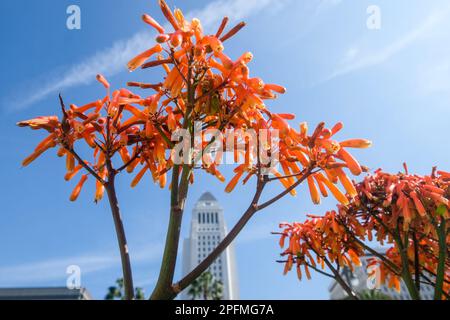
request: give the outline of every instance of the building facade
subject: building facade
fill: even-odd
[[[211,193],[207,192],[200,197],[192,212],[192,218],[189,238],[184,240],[183,249],[183,274],[187,274],[191,271],[209,255],[224,238],[227,234],[227,229],[223,214],[223,209],[215,198]],[[233,246],[231,244],[215,261],[208,270],[215,278],[223,284],[223,300],[235,300],[239,299],[239,294],[235,254]],[[189,287],[181,293],[181,298],[187,300],[192,298],[188,295]]]
[[[401,283],[401,289],[399,293],[393,288],[388,288],[387,284],[376,287],[375,280],[376,279],[368,279],[368,272],[367,270],[369,259],[375,257],[368,253],[365,257],[361,257],[361,267],[355,267],[355,269],[352,273],[348,267],[342,268],[341,275],[344,280],[352,289],[357,294],[361,294],[370,291],[370,288],[375,287],[376,291],[388,297],[393,300],[412,300],[405,284],[402,280]],[[330,298],[332,300],[342,300],[347,298],[348,296],[344,289],[335,281],[333,281],[329,288]],[[420,293],[422,300],[433,300],[434,296],[434,288],[430,285],[423,285],[422,283]],[[383,250],[376,250],[381,253]]]
[[[0,300],[93,300],[92,296],[85,288],[77,289],[70,289],[63,287],[49,287],[47,288],[0,288]]]

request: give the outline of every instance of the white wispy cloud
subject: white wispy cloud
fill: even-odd
[[[126,72],[126,63],[137,54],[147,49],[154,40],[154,34],[149,31],[142,31],[137,33],[128,39],[118,41],[108,48],[99,51],[92,56],[77,64],[70,67],[68,71],[58,76],[52,78],[41,86],[32,91],[30,95],[26,97],[9,97],[3,101],[9,101],[8,105],[12,105],[15,111],[28,107],[50,95],[65,89],[81,85],[85,85],[94,81],[97,74],[100,73],[110,77],[122,72]],[[207,5],[204,9],[189,12],[185,15],[190,18],[197,17],[201,20],[204,27],[207,30],[218,25],[224,16],[229,16],[232,22],[256,14],[269,7],[273,9],[274,6],[278,8],[286,1],[272,0],[218,0]],[[215,31],[211,29],[211,33]]]
[[[447,56],[431,63],[425,64],[420,68],[419,75],[416,80],[417,83],[418,93],[422,95],[441,94],[450,94],[450,60]]]
[[[120,259],[117,253],[99,252],[70,257],[63,257],[9,266],[0,266],[0,286],[10,286],[31,285],[59,280],[67,278],[66,270],[69,266],[74,265],[79,266],[83,276],[97,272],[103,271],[120,266]],[[151,244],[137,249],[130,252],[132,264],[137,264],[150,263],[156,261],[162,251],[162,246],[159,244]]]
[[[446,8],[434,11],[420,24],[409,32],[400,37],[395,41],[377,50],[360,50],[360,44],[353,45],[346,51],[337,68],[329,75],[324,78],[319,82],[325,82],[344,75],[363,69],[379,65],[387,61],[402,51],[428,35],[430,31],[435,30],[450,14],[450,6],[447,6]]]
[[[325,10],[329,10],[329,9],[338,5],[341,4],[342,0],[319,0],[319,3],[318,3],[316,12],[320,13],[321,12]]]

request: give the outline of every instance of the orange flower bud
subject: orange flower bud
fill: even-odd
[[[161,52],[163,50],[160,44],[156,45],[150,49],[142,53],[131,60],[128,62],[127,66],[130,71],[133,71],[145,63],[153,54]]]
[[[72,193],[70,199],[72,202],[76,201],[79,196],[80,193],[82,188],[88,177],[87,175],[83,175],[75,188]]]
[[[99,74],[96,77],[97,81],[101,83],[106,89],[109,89],[110,88],[110,84],[109,83],[103,75]]]
[[[175,30],[179,30],[179,26],[172,12],[167,4],[164,0],[159,0],[159,4],[162,11],[164,15],[168,21],[174,28]]]
[[[170,40],[170,36],[166,34],[159,34],[156,38],[156,42],[161,44],[164,43],[168,42]]]
[[[321,180],[328,188],[333,195],[341,204],[345,205],[345,206],[349,204],[349,201],[347,197],[331,182],[320,173],[316,174],[317,179]]]
[[[274,91],[281,94],[285,94],[286,92],[286,88],[275,84],[266,84],[264,88],[265,90],[269,90]]]
[[[372,146],[372,142],[368,140],[364,139],[352,139],[346,141],[340,142],[341,147],[354,148],[368,148]]]
[[[234,62],[226,55],[221,51],[217,52],[214,55],[220,59],[223,65],[227,70],[231,70],[233,68],[234,64]]]
[[[321,201],[318,189],[317,188],[312,177],[310,176],[308,176],[307,180],[310,193],[313,203],[317,205],[321,203]]]
[[[183,40],[182,36],[180,32],[176,32],[170,36],[170,44],[175,48],[181,45]]]
[[[362,173],[362,169],[360,165],[356,159],[344,149],[342,148],[341,148],[338,153],[338,156],[340,156],[344,162],[345,162],[352,173],[353,174],[357,176],[361,174]]]
[[[148,14],[144,14],[142,17],[142,19],[143,21],[151,26],[156,29],[159,33],[164,34],[165,32],[164,28],[154,19],[149,15]]]
[[[75,164],[75,160],[74,156],[70,153],[67,153],[66,158],[66,168],[68,172],[72,172],[74,170]]]
[[[246,26],[246,23],[244,22],[242,22],[240,23],[234,27],[220,39],[223,43],[224,42],[232,37],[239,32],[242,28]]]
[[[215,36],[218,38],[221,36],[225,28],[228,23],[229,19],[228,17],[224,17]]]
[[[145,166],[136,176],[133,180],[131,184],[131,187],[134,188],[138,185],[144,175],[148,169],[148,166]]]
[[[232,179],[226,187],[225,192],[227,193],[231,193],[234,189],[241,178],[244,172],[243,170],[240,170]]]
[[[419,213],[422,217],[426,216],[426,211],[422,203],[418,197],[417,193],[414,191],[410,193],[411,198],[412,198],[416,208]]]
[[[306,276],[309,281],[311,278],[311,276],[308,265],[306,263],[304,266]]]
[[[334,135],[343,129],[343,125],[344,126],[342,122],[338,122],[331,130],[332,131],[332,135]]]
[[[96,188],[95,199],[94,199],[96,203],[100,201],[103,198],[105,189],[103,185],[97,179],[96,184]]]
[[[351,198],[353,198],[357,196],[357,192],[355,187],[353,183],[349,178],[344,172],[341,167],[334,170],[336,172],[339,179]]]
[[[237,63],[241,63],[245,65],[247,65],[249,63],[253,60],[253,54],[250,52],[245,52],[237,61]]]
[[[355,266],[360,267],[362,265],[358,255],[356,253],[353,249],[349,249],[347,253],[349,254],[350,258]]]
[[[67,172],[64,178],[67,182],[68,181],[72,180],[75,175],[83,168],[81,167],[83,166],[79,165],[75,167],[73,171],[69,172]]]

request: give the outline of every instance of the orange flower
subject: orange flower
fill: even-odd
[[[352,148],[368,148],[372,146],[372,142],[368,140],[364,139],[352,139],[346,141],[340,142],[341,147]]]
[[[137,56],[128,62],[127,66],[130,71],[134,71],[135,70],[144,64],[150,57],[156,53],[160,53],[163,50],[160,44],[158,44],[146,51]]]
[[[238,170],[236,174],[231,180],[227,186],[225,190],[225,192],[230,193],[233,191],[236,186],[238,182],[241,178],[244,172],[243,167],[243,165],[240,170]]]
[[[341,157],[343,161],[345,161],[348,166],[348,167],[352,173],[353,174],[357,176],[361,174],[362,173],[362,169],[360,165],[356,159],[344,149],[342,148],[341,148],[338,153],[338,157],[339,155]]]
[[[96,78],[98,82],[99,81],[102,85],[103,84],[106,89],[109,89],[110,88],[110,84],[109,83],[105,78],[103,75],[99,74],[98,74]]]
[[[167,4],[164,0],[159,0],[159,4],[164,15],[169,22],[174,28],[175,30],[179,30],[179,26],[172,12]]]
[[[88,176],[83,174],[80,180],[75,188],[72,193],[70,199],[72,202],[76,201],[79,196],[79,195],[84,184],[87,180]]]
[[[344,205],[348,205],[349,203],[349,201],[347,197],[331,182],[320,173],[316,174],[317,179],[323,182],[328,188],[333,195],[340,203]]]
[[[320,204],[321,201],[318,189],[317,188],[312,177],[310,175],[307,179],[308,184],[310,192],[311,198],[314,204]]]
[[[137,186],[142,179],[142,178],[147,171],[148,170],[148,166],[145,166],[136,176],[133,180],[131,184],[131,187],[134,188]]]
[[[153,27],[154,28],[161,34],[165,34],[165,29],[155,20],[150,16],[148,14],[144,14],[142,17],[142,20],[146,23]]]

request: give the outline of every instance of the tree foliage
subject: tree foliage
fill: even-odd
[[[70,197],[73,202],[78,199],[84,186],[91,180],[95,185],[94,201],[99,201],[107,194],[115,224],[124,275],[125,298],[132,299],[134,295],[130,257],[115,187],[117,175],[125,171],[134,175],[131,187],[136,187],[143,178],[149,177],[162,188],[168,188],[170,193],[169,223],[159,277],[151,299],[172,299],[201,275],[235,238],[256,212],[261,211],[289,194],[294,195],[301,184],[307,182],[314,203],[320,203],[320,194],[327,196],[329,191],[342,205],[350,204],[346,193],[354,196],[355,190],[348,174],[359,175],[366,170],[348,151],[352,148],[368,148],[371,142],[363,139],[337,140],[343,124],[339,122],[329,128],[322,122],[310,129],[305,122],[294,124],[294,115],[271,110],[268,105],[277,95],[286,93],[286,88],[251,75],[250,70],[253,55],[243,47],[242,54],[235,59],[225,54],[225,44],[246,25],[242,22],[227,31],[228,18],[224,18],[216,32],[207,34],[198,18],[187,20],[180,9],[172,11],[164,0],[160,0],[159,4],[171,30],[163,27],[149,15],[143,15],[143,21],[157,31],[156,43],[130,61],[127,66],[129,70],[150,69],[161,74],[161,83],[128,82],[128,88],[112,89],[104,76],[98,74],[97,79],[105,88],[106,94],[82,106],[71,104],[67,107],[60,97],[61,116],[46,116],[20,122],[18,126],[47,131],[47,136],[23,162],[26,167],[46,151],[57,148],[57,156],[65,158],[67,171],[65,178],[68,182],[81,174]],[[225,192],[232,192],[239,182],[245,184],[252,178],[256,180],[256,189],[248,208],[231,232],[206,259],[178,282],[174,282],[181,223],[189,187],[195,181],[194,174],[200,170],[214,176],[221,182],[227,181]],[[209,150],[217,141],[226,147],[230,130],[234,132],[232,148],[223,150],[234,153],[235,174],[227,179],[220,171],[221,161]],[[265,187],[271,183],[279,183],[284,189],[276,196],[264,202],[260,201]],[[179,132],[187,132],[191,136],[176,140]],[[179,144],[190,144],[188,151],[178,149]],[[275,144],[269,143],[263,137],[277,137]],[[195,141],[195,131],[200,131],[201,141]],[[91,151],[82,156],[79,151],[87,148]],[[214,130],[220,134],[209,137],[210,130]],[[255,132],[253,143],[249,137],[250,132]]]
[[[307,220],[301,223],[281,224],[283,230],[280,241],[281,248],[285,247],[285,238],[290,240],[283,254],[287,259],[285,266],[285,274],[296,264],[298,278],[302,279],[302,268],[310,279],[310,268],[323,270],[326,266],[333,272],[332,276],[345,288],[348,294],[354,295],[339,275],[338,269],[347,267],[353,270],[355,266],[361,266],[360,258],[367,253],[376,256],[369,259],[370,276],[377,276],[378,285],[386,285],[399,291],[401,279],[405,283],[412,299],[420,299],[420,284],[425,283],[435,287],[435,299],[448,298],[450,287],[450,261],[448,253],[448,246],[450,242],[449,230],[450,184],[450,173],[433,170],[431,174],[425,176],[409,174],[405,164],[406,173],[391,174],[378,170],[373,174],[369,175],[360,183],[356,184],[354,193],[347,195],[352,199],[348,205],[338,205],[337,210],[329,211],[323,216],[309,215]],[[385,254],[380,253],[374,246],[389,246]]]

